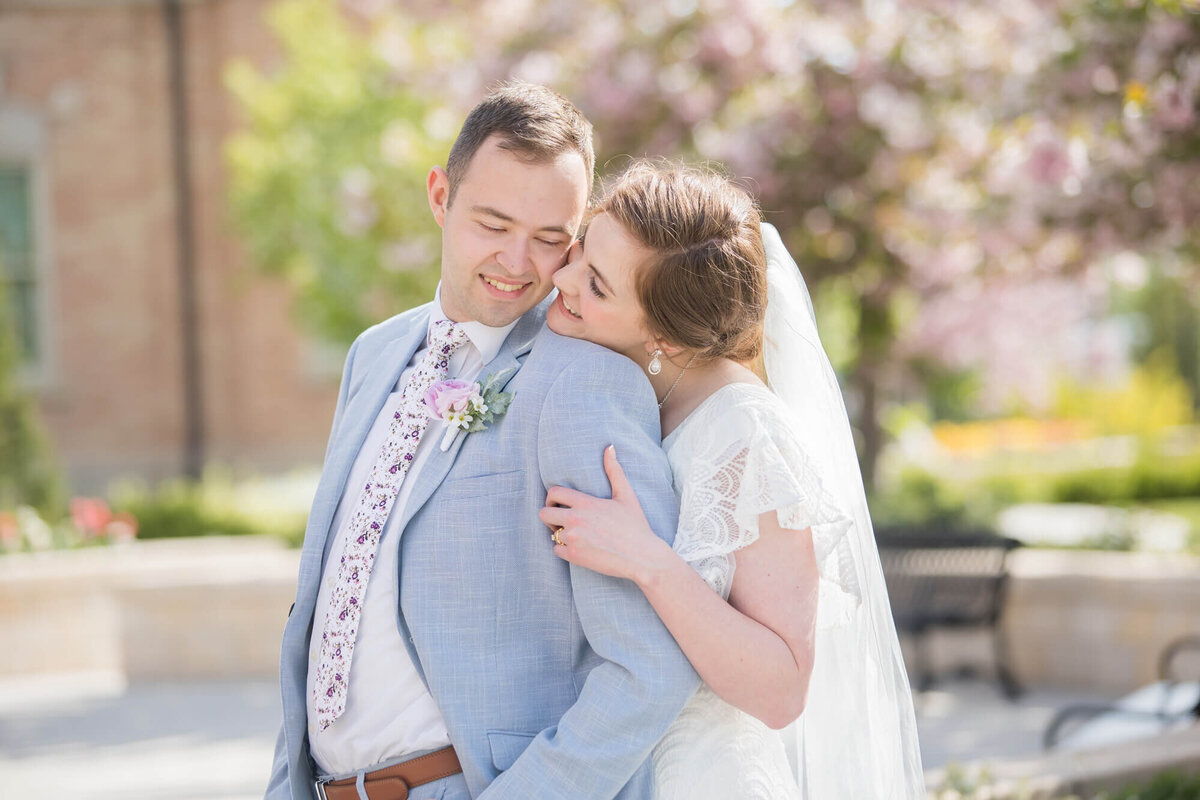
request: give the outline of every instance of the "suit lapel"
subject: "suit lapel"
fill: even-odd
[[[513,329],[493,359],[482,367],[477,380],[481,381],[488,376],[511,370],[504,380],[503,389],[513,377],[530,350],[545,317],[545,302],[523,317]],[[445,479],[468,436],[477,435],[464,433],[457,436],[448,451],[434,450],[418,472],[415,485],[403,512],[400,529],[402,533],[412,518],[424,505]],[[424,435],[438,437],[439,443],[442,432],[440,426],[432,422]]]
[[[322,546],[322,564],[327,556],[335,532],[330,529],[338,504],[344,493],[347,480],[368,433],[375,422],[383,406],[413,355],[424,341],[428,325],[428,310],[414,317],[410,328],[385,346],[375,361],[358,368],[366,371],[366,376],[356,392],[349,399],[343,418],[344,431],[338,431],[339,441],[330,463],[323,472],[322,482],[329,480],[328,493],[327,518],[320,522],[326,538]]]

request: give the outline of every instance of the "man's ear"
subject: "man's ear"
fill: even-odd
[[[440,227],[444,227],[445,217],[449,202],[449,182],[447,172],[440,166],[433,166],[429,172],[427,178],[427,187],[428,201],[435,220]]]

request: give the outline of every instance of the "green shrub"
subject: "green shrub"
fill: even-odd
[[[1131,478],[1131,491],[1134,499],[1160,499],[1190,497],[1200,497],[1200,456],[1183,459],[1157,459],[1140,461],[1133,471]]]
[[[1200,497],[1200,456],[1176,457],[1160,457],[1147,452],[1132,467],[1093,469],[1057,475],[1050,479],[1050,499],[1055,502],[1080,502],[1101,504],[1192,497]]]
[[[998,472],[972,480],[958,480],[913,467],[902,470],[897,479],[879,489],[871,498],[872,517],[877,527],[918,525],[954,528],[988,526],[1002,510],[1016,504],[1039,502],[1158,507],[1185,516],[1192,521],[1193,502],[1200,502],[1200,455],[1164,457],[1148,449],[1131,467],[1081,469],[1076,471],[1052,473],[1031,470]],[[1132,533],[1116,533],[1085,542],[1088,549],[1129,549],[1135,545]],[[1200,522],[1192,525],[1200,537]]]
[[[871,497],[870,504],[873,523],[878,527],[934,526],[951,529],[988,527],[1000,511],[1014,504],[1046,500],[1044,482],[1027,475],[992,475],[970,483],[955,483],[922,469],[910,468],[903,471],[897,481]]]
[[[113,504],[114,510],[130,513],[138,520],[138,539],[146,539],[216,535],[243,535],[263,532],[235,512],[211,507],[199,486],[181,481],[173,481],[165,484],[156,491],[130,485],[116,490]]]
[[[1101,792],[1094,800],[1200,800],[1200,775],[1190,775],[1177,771],[1160,773],[1144,785],[1127,787],[1115,793]]]
[[[1096,793],[1059,795],[1059,800],[1200,800],[1200,775],[1188,774],[1178,771],[1169,771],[1158,774],[1147,783],[1128,786],[1114,792],[1102,790]],[[994,780],[987,766],[970,770],[955,764],[949,764],[946,769],[942,784],[931,788],[930,797],[936,800],[973,800],[993,797]],[[1003,796],[1021,800],[1034,794],[1019,787],[1015,794]]]
[[[921,524],[937,525],[943,527],[956,527],[965,524],[968,517],[967,503],[961,492],[947,482],[924,470],[916,469],[906,469],[901,474],[896,484],[872,497],[870,507],[873,521],[876,526],[903,526]]]
[[[153,489],[135,481],[115,484],[109,492],[114,512],[128,512],[138,518],[138,539],[218,535],[273,535],[296,547],[302,543],[310,498],[303,489],[297,497],[289,497],[281,503],[264,480],[251,478],[236,480],[226,471],[210,466],[199,483],[177,480],[166,482]]]
[[[1101,504],[1126,501],[1132,498],[1132,470],[1127,468],[1113,468],[1111,469],[1088,469],[1047,478],[1050,488],[1050,498],[1051,502],[1070,503],[1086,503]]]

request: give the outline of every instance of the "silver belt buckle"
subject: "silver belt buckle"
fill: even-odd
[[[325,781],[317,780],[314,784],[317,800],[328,800],[325,791]]]

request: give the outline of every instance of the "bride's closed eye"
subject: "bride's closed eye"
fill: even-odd
[[[606,296],[599,288],[595,273],[593,272],[588,277],[588,285],[592,294],[599,299],[605,299]],[[581,231],[578,239],[574,246],[578,248],[581,255],[584,249],[587,233],[587,228]]]

